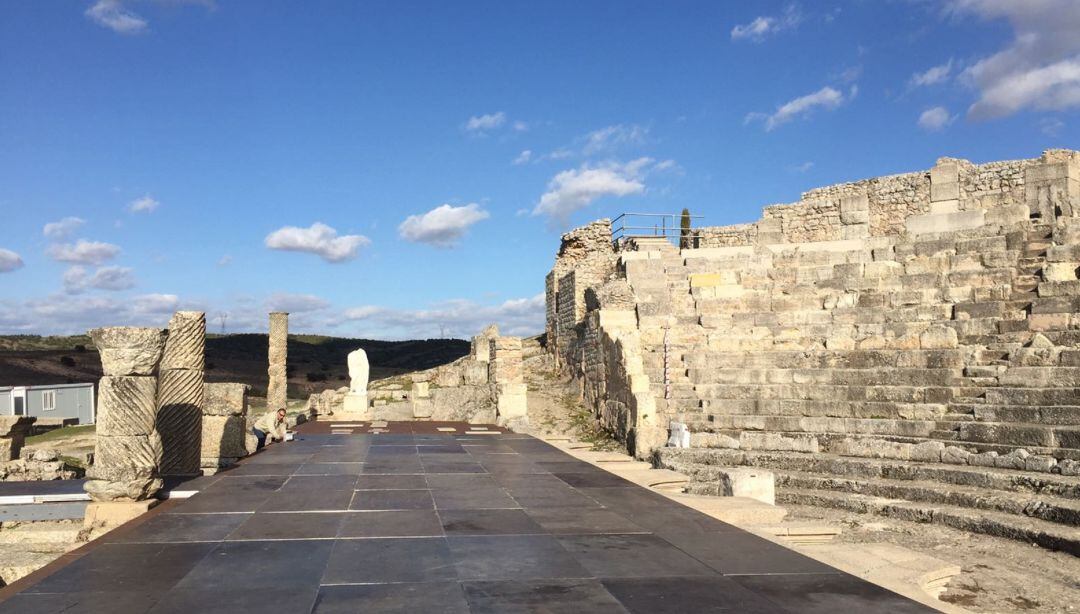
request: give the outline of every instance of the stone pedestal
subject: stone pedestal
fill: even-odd
[[[775,478],[772,472],[755,468],[725,468],[720,470],[718,491],[721,496],[745,497],[755,499],[771,505],[775,505]]]
[[[336,421],[366,421],[371,419],[373,414],[369,406],[367,392],[362,393],[350,392],[344,396],[342,411],[337,412],[333,415],[332,419]]]
[[[247,421],[247,394],[250,386],[238,383],[206,383],[204,387],[204,404],[202,409],[200,466],[204,474],[211,475],[221,468],[229,466],[248,454],[247,436],[249,431]]]
[[[152,498],[162,485],[159,471],[162,458],[162,441],[155,427],[157,415],[157,374],[167,332],[160,329],[127,327],[91,329],[90,335],[101,355],[104,375],[99,386],[98,423],[96,437],[94,463],[87,472],[88,480],[84,487],[94,501],[139,501]]]
[[[267,406],[269,412],[282,408],[287,408],[287,348],[288,326],[288,313],[282,312],[274,312],[269,314],[269,364],[268,371],[269,381],[267,391]]]

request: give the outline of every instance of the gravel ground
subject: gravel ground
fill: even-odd
[[[818,522],[843,527],[843,532],[835,542],[861,543],[880,542],[892,543],[962,566],[962,573],[950,582],[941,599],[974,612],[1028,612],[1071,613],[1080,612],[1080,558],[1007,539],[974,534],[936,525],[915,523],[824,508],[793,505],[784,505],[790,511],[787,521]]]

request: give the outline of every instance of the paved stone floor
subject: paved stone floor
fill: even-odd
[[[310,427],[296,441],[273,446],[225,473],[199,480],[200,493],[182,502],[168,502],[138,521],[109,534],[55,568],[12,588],[22,590],[0,603],[0,612],[185,612],[368,612],[543,612],[634,613],[689,612],[923,612],[925,607],[678,504],[576,459],[534,438],[507,433],[476,435],[398,429],[384,434],[332,434]]]

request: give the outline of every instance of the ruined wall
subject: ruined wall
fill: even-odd
[[[615,272],[615,251],[612,243],[610,219],[603,219],[563,234],[555,264],[546,279],[546,336],[548,348],[559,360],[563,353],[560,348],[568,349],[573,342],[576,327],[583,321],[585,313],[584,296],[586,288],[591,285],[598,285]]]
[[[1080,462],[1080,221],[1071,213],[1080,201],[1080,153],[1051,150],[1038,159],[980,165],[944,158],[931,170],[815,189],[804,195],[804,204],[766,208],[763,221],[728,232],[702,228],[697,249],[660,248],[654,255],[619,253],[619,272],[632,288],[641,361],[659,421],[677,420],[691,425],[696,445],[882,456],[1075,474]],[[586,323],[559,344],[569,370],[583,380],[583,391],[600,419],[618,433],[629,430],[624,390],[632,387],[612,334],[597,315],[604,306],[586,301]]]

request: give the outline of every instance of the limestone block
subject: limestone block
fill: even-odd
[[[953,446],[948,446],[942,451],[941,462],[951,464],[966,465],[971,453],[964,449]]]
[[[148,511],[160,502],[155,499],[133,501],[94,501],[87,505],[83,521],[85,529],[90,529],[90,538],[95,539],[101,535],[140,516]]]
[[[0,462],[11,461],[19,458],[27,434],[34,421],[32,417],[20,416],[0,416]]]
[[[958,337],[955,329],[943,326],[934,326],[924,331],[920,336],[920,346],[924,349],[950,349],[958,347]]]
[[[429,396],[429,386],[428,382],[414,382],[411,391],[411,396],[414,398],[425,398]]]
[[[152,375],[156,373],[161,358],[167,331],[155,328],[121,327],[105,327],[89,330],[91,338],[101,357],[103,374],[107,376]]]
[[[461,421],[475,423],[493,423],[495,419],[495,400],[491,386],[461,386],[442,388],[436,388],[431,391],[431,397],[433,405],[431,419],[437,421]]]
[[[226,416],[232,415],[245,416],[248,410],[247,401],[247,396],[250,386],[239,383],[204,383],[203,415]]]
[[[930,203],[930,214],[944,214],[955,213],[959,211],[959,201],[954,197],[949,200],[942,200]]]
[[[500,424],[505,424],[509,420],[526,416],[527,414],[527,389],[525,384],[499,384],[497,387],[497,414],[499,418]]]
[[[959,182],[950,182],[948,183],[931,183],[931,202],[954,200],[958,199],[960,195]]]
[[[479,364],[474,361],[469,361],[462,359],[452,363],[438,367],[435,373],[433,381],[437,387],[453,387],[462,385],[464,382],[464,372],[467,365],[474,365]],[[482,367],[483,377],[483,383],[486,383],[487,377],[487,369],[485,365]]]
[[[471,346],[470,356],[473,360],[483,362],[488,362],[490,354],[490,340],[499,336],[499,331],[497,325],[491,324],[472,339]]]
[[[718,474],[718,491],[721,496],[745,497],[754,499],[770,505],[775,505],[775,476],[771,471],[755,468],[721,468]]]
[[[691,445],[691,434],[687,425],[681,422],[671,421],[669,428],[669,435],[667,443],[667,447],[684,448],[689,448]]]
[[[344,398],[342,411],[349,414],[357,414],[361,420],[370,419],[370,410],[367,393],[361,393],[349,392]]]
[[[165,344],[160,366],[160,370],[183,369],[205,371],[205,338],[206,322],[204,313],[195,311],[179,311],[174,314],[169,323],[168,334]]]
[[[434,412],[434,405],[433,401],[427,398],[416,398],[412,400],[413,412],[413,418],[422,419],[430,418]]]
[[[1078,269],[1080,269],[1080,263],[1076,262],[1047,262],[1043,268],[1043,278],[1048,281],[1070,281],[1078,279]]]
[[[850,225],[855,224],[867,224],[869,221],[869,212],[865,210],[857,210],[847,211],[841,210],[840,218],[842,223]]]
[[[158,406],[156,426],[162,440],[163,450],[161,469],[163,475],[197,475],[199,466],[203,396],[204,390],[204,372],[200,370],[165,370],[158,378]]]
[[[985,222],[985,212],[980,209],[953,213],[937,214],[925,214],[908,217],[905,221],[906,231],[913,235],[933,233],[945,233],[981,227]]]
[[[463,367],[457,381],[452,386],[461,385],[462,381],[468,386],[473,386],[487,384],[489,381],[489,363],[472,361],[467,361],[461,366]]]
[[[147,436],[155,430],[157,411],[157,382],[154,377],[138,376],[104,376],[99,383],[99,393],[97,413],[97,434],[104,436],[135,435]]]
[[[221,459],[237,459],[245,456],[249,453],[246,443],[246,438],[249,431],[246,418],[242,416],[233,416],[214,415],[204,416],[201,429],[201,464],[205,466],[218,467]]]

